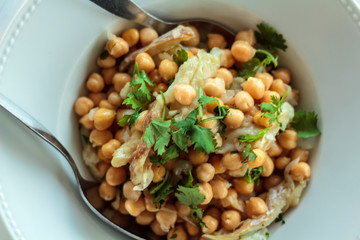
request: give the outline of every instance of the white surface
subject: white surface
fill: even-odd
[[[243,11],[240,6],[263,18],[285,35],[291,47],[283,64],[291,68],[295,77],[294,84],[301,89],[302,106],[320,113],[320,125],[323,133],[312,159],[313,178],[299,207],[286,215],[286,224],[278,229],[272,229],[271,239],[285,240],[322,239],[357,239],[360,235],[360,189],[356,185],[360,180],[358,172],[360,161],[357,153],[360,130],[357,120],[360,116],[357,110],[356,99],[360,85],[358,73],[360,50],[360,28],[354,20],[354,7],[346,9],[343,5],[351,1],[323,0],[298,2],[281,0],[264,1],[261,6],[251,1],[228,0],[223,3],[185,0],[181,1],[155,0],[149,8],[160,15],[213,17],[239,29],[252,26],[259,21],[256,17]],[[86,0],[48,0],[42,2],[28,17],[7,55],[4,70],[0,75],[0,89],[55,133],[75,156],[79,156],[77,128],[72,110],[72,105],[79,92],[85,78],[94,65],[95,54],[99,53],[104,42],[106,29],[121,29],[120,20],[94,7]],[[15,239],[72,239],[119,239],[119,234],[98,221],[78,199],[70,169],[60,156],[50,149],[36,137],[0,110],[0,183],[9,209],[20,232],[16,232],[13,223],[7,222],[8,226]],[[22,10],[0,45],[0,66],[9,40],[19,23],[31,9],[28,3]],[[0,227],[0,239],[9,239],[4,233]],[[9,22],[0,14],[2,26]],[[0,0],[0,13],[5,2]],[[192,9],[182,10],[191,4]],[[17,6],[13,5],[12,10],[18,10]],[[3,207],[0,211],[4,217]],[[155,7],[159,2],[161,7]]]

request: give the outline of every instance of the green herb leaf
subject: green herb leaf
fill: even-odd
[[[205,154],[210,154],[210,153],[215,151],[216,143],[216,142],[210,129],[197,125],[193,125],[190,131],[190,138],[191,144],[195,144],[194,149],[198,152],[205,152]]]
[[[190,169],[186,178],[183,179],[183,184],[181,184],[185,187],[191,187],[193,186],[192,182],[193,184],[193,175],[192,177],[191,169]]]
[[[177,238],[177,234],[175,233],[171,235],[170,238],[170,239],[174,239]]]
[[[298,137],[303,138],[307,138],[316,136],[321,134],[320,130],[318,129],[317,124],[318,118],[316,113],[314,112],[307,112],[303,110],[300,110],[296,112],[294,117],[291,123],[291,127],[297,132]]]
[[[257,186],[260,182],[260,178],[261,174],[263,171],[263,167],[261,166],[256,168],[250,169],[248,169],[243,178],[247,183],[251,183],[255,182],[255,183]]]
[[[247,144],[249,145],[246,145],[242,154],[242,155],[244,158],[245,159],[241,162],[245,163],[247,162],[254,161],[256,158],[256,154],[252,151],[251,144]]]
[[[197,120],[198,109],[196,109],[189,113],[189,114],[185,119],[174,123],[173,125],[181,129],[186,133],[188,131],[192,128],[192,126],[196,124]]]
[[[269,129],[270,128],[264,128],[266,129],[262,129],[258,131],[253,135],[248,134],[239,136],[239,138],[238,138],[241,142],[246,143],[251,143],[261,138],[266,134]]]
[[[156,204],[160,203],[160,206],[164,204],[164,198],[165,198],[173,192],[174,190],[173,186],[171,185],[171,181],[169,172],[166,172],[166,174],[163,181],[159,182],[156,186],[151,189],[150,190],[150,194],[155,194],[155,197],[153,203]]]
[[[154,150],[157,151],[158,155],[162,155],[165,151],[165,147],[169,144],[170,140],[170,130],[171,120],[166,121],[162,121],[155,119],[153,119],[147,127],[144,133],[143,140],[143,141],[147,143],[147,146],[150,148],[154,143]]]
[[[277,32],[274,28],[269,25],[265,23],[262,23],[257,25],[257,27],[259,31],[255,31],[255,34],[257,42],[267,49],[274,51],[276,51],[276,49],[280,49],[284,51],[286,51],[287,47],[285,39],[284,39],[282,34],[277,33]]]
[[[283,123],[279,122],[278,118],[280,115],[282,111],[281,108],[283,101],[287,93],[287,90],[286,90],[282,98],[280,99],[274,96],[271,96],[272,103],[261,103],[260,106],[260,110],[264,113],[260,116],[262,117],[269,118],[269,123],[271,124],[276,121],[279,125],[281,128]]]
[[[179,49],[181,50],[177,50],[176,54],[175,54],[172,56],[175,63],[179,66],[183,64],[184,62],[188,60],[188,56],[187,52],[183,49]]]
[[[171,132],[173,142],[182,150],[186,152],[188,152],[187,145],[188,147],[188,137],[182,128],[178,130],[174,131]]]
[[[284,219],[283,218],[282,214],[280,213],[276,219],[275,220],[276,224],[277,222],[281,222],[282,226],[283,225],[286,223]]]
[[[101,56],[99,56],[101,60],[105,60],[109,55],[109,52],[106,50],[105,50],[99,55]]]
[[[91,144],[91,143],[88,136],[82,134],[83,139],[86,144]]]
[[[141,110],[142,109],[137,109],[133,114],[129,115],[124,115],[123,118],[118,121],[118,125],[122,127],[123,127],[128,123],[130,127],[134,125],[136,121],[139,116],[139,114]]]
[[[175,194],[175,195],[180,202],[181,203],[195,208],[196,207],[205,200],[205,196],[202,194],[200,192],[198,185],[196,185],[192,187],[187,187],[179,185]]]
[[[178,149],[176,145],[171,145],[170,147],[166,149],[165,153],[161,156],[155,154],[151,156],[150,157],[150,161],[157,166],[158,166],[162,165],[171,160],[179,156]]]

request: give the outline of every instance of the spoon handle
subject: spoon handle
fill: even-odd
[[[0,107],[7,111],[11,115],[37,135],[48,143],[62,154],[66,158],[70,165],[73,171],[76,176],[77,181],[80,181],[82,178],[79,172],[73,159],[69,153],[66,149],[53,134],[51,134],[49,130],[33,117],[18,106],[9,99],[0,93]]]
[[[130,0],[89,0],[91,1],[99,6],[104,9],[118,16],[140,24],[145,26],[154,28],[159,34],[161,34],[169,30],[174,27],[170,24],[172,23],[168,23],[148,13],[136,4]]]

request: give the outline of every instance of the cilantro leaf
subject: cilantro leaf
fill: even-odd
[[[281,128],[283,123],[279,122],[278,118],[280,115],[282,111],[281,107],[282,105],[282,103],[287,93],[287,89],[285,92],[285,93],[281,99],[278,98],[274,96],[271,96],[272,103],[266,103],[264,102],[260,104],[260,110],[264,113],[260,116],[262,117],[269,118],[269,123],[271,124],[276,121],[279,125]]]
[[[275,220],[276,224],[277,222],[281,222],[282,226],[283,225],[286,223],[284,219],[283,218],[282,214],[280,213],[276,219]]]
[[[171,133],[173,142],[182,150],[186,152],[188,152],[187,145],[188,147],[188,137],[184,131],[182,130],[184,129],[178,129],[180,130],[172,131]]]
[[[171,120],[166,121],[162,121],[155,119],[153,119],[149,124],[144,132],[143,141],[147,143],[147,146],[150,148],[154,143],[154,150],[157,151],[158,155],[162,155],[165,151],[165,147],[169,144],[170,140],[170,130]]]
[[[242,154],[242,155],[244,158],[245,159],[241,162],[245,163],[247,162],[254,161],[256,158],[256,154],[252,151],[251,144],[247,144],[249,145],[246,145]]]
[[[139,116],[139,114],[141,110],[142,109],[137,109],[133,114],[129,115],[124,115],[123,118],[118,121],[118,125],[122,127],[124,127],[127,123],[131,126],[133,126],[134,125],[136,121]]]
[[[202,194],[200,192],[198,185],[196,185],[192,187],[187,187],[179,185],[175,194],[175,195],[180,202],[181,203],[185,205],[187,205],[194,208],[196,207],[205,200],[205,196]]]
[[[190,130],[192,126],[196,124],[197,119],[198,109],[196,109],[189,113],[189,114],[185,119],[174,123],[173,125],[183,130],[183,132],[186,132]]]
[[[183,179],[183,184],[181,184],[185,187],[192,187],[193,185],[192,186],[193,181],[193,177],[191,171],[191,169],[190,169],[186,178]]]
[[[243,177],[243,178],[247,183],[251,183],[255,182],[255,183],[257,186],[260,182],[260,178],[261,174],[263,171],[263,167],[261,166],[256,168],[250,169],[248,169]]]
[[[170,147],[166,149],[165,153],[161,156],[155,154],[151,156],[150,157],[150,161],[157,166],[158,166],[162,165],[171,160],[179,156],[178,149],[176,146],[177,145],[171,145]]]
[[[160,206],[164,204],[165,203],[164,198],[171,194],[174,190],[173,186],[171,184],[170,173],[167,171],[163,181],[162,181],[158,183],[151,189],[149,190],[150,194],[155,194],[155,197],[153,203],[156,204],[160,203]]]
[[[181,65],[188,60],[188,56],[187,52],[183,49],[179,49],[181,50],[177,50],[176,55],[175,53],[172,57],[175,63],[179,66]]]
[[[300,110],[296,112],[294,117],[291,123],[291,127],[297,132],[298,137],[303,138],[307,138],[316,136],[321,134],[321,133],[317,126],[317,119],[318,121],[317,114],[314,112],[307,112],[303,110]]]
[[[264,128],[266,129],[262,129],[258,131],[253,135],[248,134],[239,136],[239,138],[238,138],[241,142],[246,143],[251,143],[259,139],[265,135],[269,129],[270,128]]]
[[[214,151],[215,151],[216,142],[210,129],[197,125],[193,125],[190,131],[190,138],[191,144],[195,144],[194,149],[198,152],[205,152],[205,154],[209,154]]]
[[[259,31],[255,31],[255,34],[257,42],[267,49],[274,51],[277,49],[282,49],[280,50],[286,51],[287,47],[285,39],[284,39],[282,34],[277,33],[277,32],[274,28],[269,25],[265,23],[261,23],[257,25],[257,27]]]

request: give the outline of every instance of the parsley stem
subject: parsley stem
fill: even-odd
[[[160,91],[160,93],[162,97],[163,103],[164,105],[163,106],[162,121],[166,120],[165,119],[166,111],[166,102],[165,97],[162,91]]]
[[[211,117],[206,119],[201,120],[198,124],[200,124],[204,122],[213,120],[222,119],[225,117],[221,116],[213,116],[215,117]]]
[[[200,103],[198,109],[200,121],[202,121],[203,113],[203,109],[201,104]],[[199,94],[198,92],[199,96],[199,98],[200,100],[203,95],[203,92],[202,87],[199,87]]]

